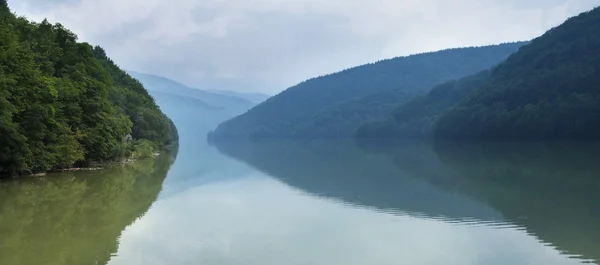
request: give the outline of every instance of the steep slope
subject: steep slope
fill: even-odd
[[[11,13],[5,0],[0,3],[0,173],[23,173],[44,171],[104,161],[117,160],[134,154],[138,146],[147,150],[171,144],[177,140],[176,131],[172,123],[160,110],[142,85],[122,71],[108,58],[102,48],[77,41],[77,36],[59,24],[51,24],[46,21],[35,23]],[[133,135],[134,143],[122,141],[127,134]]]
[[[510,57],[503,63],[493,70],[491,77],[488,81],[454,108],[439,118],[435,125],[434,132],[435,136],[449,138],[506,139],[594,138],[600,138],[600,7],[565,21],[567,22],[549,31]]]
[[[490,71],[486,70],[475,75],[469,76],[458,80],[446,82],[435,87],[425,95],[413,99],[397,108],[387,120],[368,123],[361,126],[356,132],[355,136],[361,138],[417,138],[430,136],[432,123],[445,111],[453,107],[473,91],[485,83],[490,78]]]
[[[249,109],[256,104],[240,97],[210,92],[198,89],[188,87],[176,81],[163,77],[155,75],[140,73],[133,71],[128,71],[128,73],[141,82],[147,87],[150,92],[158,92],[171,94],[189,98],[193,98],[204,102],[211,106],[225,108]]]
[[[469,48],[453,49],[386,60],[345,70],[341,72],[309,80],[292,87],[260,104],[248,112],[220,125],[213,135],[221,137],[305,137],[350,136],[356,128],[367,121],[384,117],[392,111],[395,105],[389,102],[401,103],[419,94],[425,93],[433,86],[442,82],[466,76],[489,68],[503,60],[520,47],[523,43],[513,43],[493,46]],[[313,130],[322,129],[323,125],[330,126],[321,134],[313,134]],[[342,128],[336,128],[343,123],[350,123]]]

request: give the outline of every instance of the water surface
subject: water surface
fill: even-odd
[[[115,167],[101,171],[54,174],[49,174],[48,178],[26,178],[15,181],[0,182],[0,264],[28,265],[41,264],[55,265],[72,264],[106,264],[118,250],[121,232],[145,213],[156,199],[173,159],[168,156],[162,156],[155,160],[143,161],[135,164]]]
[[[236,141],[220,143],[210,146],[201,140],[182,146],[174,164],[158,162],[129,169],[57,176],[0,184],[0,264],[277,264],[551,264],[599,263],[600,259],[600,212],[598,207],[600,184],[599,143],[549,143],[521,144],[329,141]]]

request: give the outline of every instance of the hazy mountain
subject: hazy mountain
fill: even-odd
[[[215,150],[209,147],[206,141],[206,134],[220,123],[242,113],[256,104],[233,94],[227,95],[214,91],[205,91],[188,87],[176,81],[155,75],[143,74],[129,71],[132,75],[142,82],[154,99],[156,103],[166,115],[172,119],[179,131],[179,148],[178,157],[171,169],[169,177],[165,183],[162,196],[166,196],[182,190],[215,180],[212,174],[216,169],[241,170],[230,163],[228,159],[221,155]],[[231,174],[235,177],[240,174]]]
[[[134,71],[128,71],[130,75],[137,79],[144,85],[155,100],[158,106],[174,121],[180,132],[181,149],[201,143],[205,140],[206,133],[222,122],[246,111],[257,104],[239,97],[206,91],[188,87],[176,81],[163,77],[155,75],[139,73]]]
[[[260,93],[251,93],[239,92],[223,90],[207,90],[208,92],[225,95],[237,97],[245,99],[254,103],[260,103],[264,101],[270,97],[271,96],[266,94]]]
[[[255,103],[241,97],[206,91],[189,87],[176,81],[160,76],[149,74],[140,73],[133,71],[128,71],[129,74],[143,83],[146,88],[151,92],[159,92],[200,100],[209,105],[223,108],[243,110],[248,109],[255,105]]]
[[[524,43],[512,43],[492,46],[453,49],[390,59],[349,69],[333,74],[308,80],[288,89],[277,95],[270,98],[244,114],[221,124],[213,134],[219,137],[240,137],[244,138],[263,137],[328,137],[351,136],[360,125],[371,120],[376,120],[386,117],[396,106],[413,98],[417,95],[425,93],[435,85],[443,82],[473,74],[491,67],[502,61],[519,48]]]

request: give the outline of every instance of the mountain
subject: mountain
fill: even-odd
[[[31,22],[22,17],[17,17],[9,10],[5,0],[0,1],[0,173],[18,174],[89,165],[93,162],[115,161],[130,156],[143,156],[152,155],[152,150],[177,142],[177,134],[173,123],[161,111],[143,86],[124,72],[109,59],[101,47],[79,42],[76,35],[59,24],[51,24],[46,20],[40,23]],[[131,134],[133,141],[129,142],[122,139]]]
[[[240,98],[245,99],[252,102],[257,104],[262,102],[269,98],[271,96],[266,94],[260,93],[251,93],[239,92],[223,90],[207,90],[207,91],[212,93],[226,95]]]
[[[134,77],[140,81],[145,86],[161,108],[174,122],[179,129],[180,133],[180,149],[195,145],[205,141],[205,135],[220,123],[237,115],[241,114],[257,104],[248,100],[235,96],[206,91],[188,87],[176,81],[163,77],[155,75],[139,73],[134,71],[127,71]]]
[[[337,73],[308,80],[288,89],[277,95],[270,98],[246,113],[219,125],[212,135],[219,137],[259,138],[264,137],[330,137],[351,136],[356,128],[368,121],[381,119],[390,114],[396,106],[428,91],[433,86],[443,82],[462,77],[490,68],[503,60],[518,49],[524,43],[512,43],[492,46],[452,49],[385,60],[345,70]]]
[[[430,136],[432,123],[438,118],[441,113],[451,108],[473,91],[478,88],[486,82],[490,76],[490,71],[486,70],[474,75],[457,80],[450,81],[439,85],[435,87],[425,95],[417,97],[397,108],[387,120],[368,123],[361,126],[356,132],[355,136],[361,138],[418,138]]]
[[[466,138],[504,140],[509,139],[530,140],[566,138],[573,139],[598,139],[600,135],[600,7],[569,19],[561,25],[549,31],[515,53],[492,71],[491,76],[487,82],[463,100],[456,106],[441,115],[434,125],[433,132],[436,137],[449,138]]]
[[[216,93],[189,87],[176,81],[163,77],[155,75],[141,73],[129,70],[128,73],[132,76],[137,79],[145,85],[151,93],[157,92],[180,96],[199,100],[214,107],[221,108],[225,108],[248,109],[257,104],[251,101],[238,96],[227,95],[222,93]]]

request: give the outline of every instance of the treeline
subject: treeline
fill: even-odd
[[[59,24],[52,24],[45,20],[39,24],[10,13],[5,0],[0,0],[0,173],[25,173],[87,165],[93,162],[113,161],[134,155],[147,156],[150,151],[177,142],[177,132],[174,125],[160,110],[142,85],[117,67],[106,55],[102,48],[85,43],[77,42],[77,36]],[[128,141],[128,135],[132,137],[132,141]]]
[[[567,20],[564,24],[549,31],[522,48],[498,66],[492,69],[488,76],[478,75],[455,82],[439,86],[423,97],[414,100],[403,105],[385,122],[367,124],[357,131],[358,137],[420,137],[433,136],[437,138],[503,140],[580,139],[600,139],[600,7]]]
[[[427,92],[437,84],[466,76],[489,68],[501,62],[525,43],[520,42],[480,47],[459,48],[395,58],[352,68],[337,73],[308,80],[290,88],[258,105],[246,113],[221,124],[212,135],[216,137],[251,138],[318,138],[351,137],[357,128],[365,123],[382,119],[391,114],[397,106]]]

